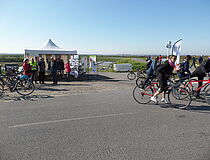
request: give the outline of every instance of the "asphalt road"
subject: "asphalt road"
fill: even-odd
[[[0,159],[3,160],[210,160],[210,109],[202,103],[198,103],[186,111],[172,108],[165,108],[155,104],[140,105],[135,102],[132,97],[132,85],[129,89],[121,89],[96,93],[78,95],[74,95],[67,97],[59,97],[34,101],[26,101],[1,103],[0,110]]]

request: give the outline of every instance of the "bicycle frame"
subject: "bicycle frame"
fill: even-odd
[[[155,85],[158,86],[158,83],[159,82],[152,82],[152,84],[146,87],[144,94],[145,95],[151,96],[152,98],[153,94],[148,94],[145,92],[149,89],[151,89],[153,93],[156,93],[158,87],[156,89]]]
[[[195,92],[197,92],[206,86],[210,84],[210,79],[206,80],[190,80],[185,86],[186,88],[189,84],[192,89],[193,87],[193,83],[197,82],[195,83],[203,82],[207,82],[200,87],[195,90]]]

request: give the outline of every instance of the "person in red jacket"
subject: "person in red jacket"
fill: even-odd
[[[25,58],[24,61],[23,66],[23,70],[24,70],[23,74],[29,76],[29,78],[32,74],[32,67],[29,63],[29,59],[27,58]]]
[[[67,61],[65,65],[65,70],[67,75],[66,76],[67,80],[69,80],[70,76],[71,69],[70,66],[70,61]]]

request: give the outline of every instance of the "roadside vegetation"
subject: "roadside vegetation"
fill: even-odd
[[[116,64],[118,64],[129,63],[133,65],[133,71],[136,71],[137,69],[144,70],[146,69],[146,62],[144,57],[136,56],[97,56],[97,61],[112,62]],[[138,61],[134,59],[142,59],[142,61]],[[112,71],[110,68],[109,70],[105,70],[108,71]]]

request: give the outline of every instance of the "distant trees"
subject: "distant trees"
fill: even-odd
[[[5,55],[0,55],[0,62],[23,62],[24,56],[23,55],[19,55],[13,54],[15,55],[10,54],[6,55],[8,54],[3,54]]]

